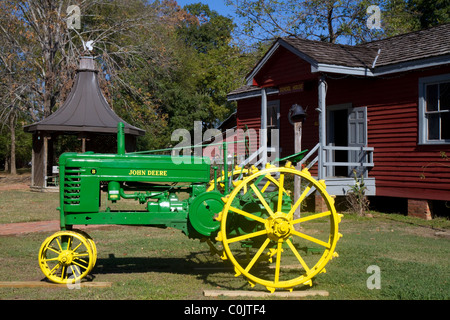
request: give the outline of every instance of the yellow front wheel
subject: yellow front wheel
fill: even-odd
[[[59,231],[46,239],[41,246],[39,253],[39,265],[43,273],[50,281],[61,284],[76,283],[86,276],[91,271],[95,264],[96,258],[96,249],[93,240],[81,232],[71,231]]]
[[[337,255],[335,251],[336,244],[341,235],[337,232],[340,216],[336,212],[333,200],[326,191],[324,182],[315,180],[307,170],[299,171],[288,165],[284,167],[275,167],[262,170],[242,180],[226,199],[226,203],[222,212],[219,217],[221,228],[217,240],[222,242],[225,253],[224,258],[229,259],[235,268],[236,276],[241,275],[245,276],[251,285],[259,284],[265,286],[271,293],[277,288],[292,290],[296,286],[301,284],[312,285],[312,278],[321,272],[325,271],[324,267],[331,258]],[[321,195],[328,208],[325,212],[315,213],[302,213],[300,217],[295,217],[294,213],[313,191]],[[302,188],[299,199],[295,200],[292,192],[285,192],[292,187],[295,176],[302,180]]]

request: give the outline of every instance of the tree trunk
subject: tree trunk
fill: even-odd
[[[329,36],[329,42],[331,43],[335,43],[336,41],[336,34],[334,33],[333,24],[333,8],[332,6],[328,9],[327,20],[327,24]]]
[[[10,116],[10,123],[11,143],[11,148],[10,167],[10,173],[15,175],[16,173],[17,175],[16,166],[16,155],[15,146],[16,142],[15,133],[16,115],[12,113]]]

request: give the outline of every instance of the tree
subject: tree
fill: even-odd
[[[413,12],[417,18],[420,24],[420,28],[423,29],[450,22],[450,0],[412,0],[408,1],[405,1],[407,10]]]
[[[357,43],[369,41],[416,30],[442,23],[449,22],[450,10],[449,0],[317,0],[285,0],[281,1],[265,0],[227,0],[227,4],[234,7],[237,15],[242,21],[242,31],[245,35],[262,40],[272,39],[279,36],[293,36],[308,39],[326,41],[333,43]],[[372,5],[377,5],[381,11],[382,29],[370,29],[365,26],[370,15],[366,10]]]
[[[102,89],[107,99],[119,115],[125,115],[126,120],[136,120],[135,125],[145,122],[146,127],[154,128],[160,126],[164,121],[149,93],[137,85],[141,79],[133,76],[133,70],[140,67],[148,70],[148,60],[157,59],[164,60],[164,47],[152,47],[152,40],[158,37],[158,30],[164,26],[174,25],[181,19],[164,14],[167,7],[174,1],[156,1],[152,4],[142,0],[87,1],[32,0],[16,0],[0,2],[0,37],[3,41],[0,47],[1,79],[5,80],[1,90],[10,93],[2,95],[1,122],[7,126],[13,110],[22,112],[21,117],[29,122],[34,122],[46,117],[56,110],[64,101],[71,88],[79,57],[85,54],[93,54],[103,70],[99,73]],[[81,23],[73,29],[69,22],[74,13],[69,9],[72,4],[77,5],[79,16],[74,17]],[[88,40],[93,47],[89,53],[86,49]]]
[[[182,127],[191,129],[195,120],[203,120],[205,127],[212,127],[225,118],[233,109],[233,105],[226,101],[226,93],[237,87],[235,79],[242,79],[253,60],[231,43],[232,21],[201,5],[180,8],[174,0],[153,1],[135,0],[61,0],[13,0],[0,2],[0,39],[0,59],[0,89],[3,97],[0,112],[5,115],[16,109],[15,121],[35,122],[49,115],[61,106],[70,90],[80,56],[87,54],[94,56],[100,66],[99,78],[103,93],[115,112],[125,120],[148,131],[146,136],[137,143],[140,149],[160,148],[169,144],[171,130]],[[5,126],[9,125],[9,118],[4,117],[0,119]],[[76,5],[79,11],[71,11],[71,5]],[[73,18],[78,21],[80,25],[72,26]]]
[[[243,25],[242,30],[244,34],[258,39],[264,41],[280,36],[295,36],[307,39],[326,41],[334,43],[340,38],[349,35],[352,41],[354,37],[360,37],[371,30],[362,30],[358,26],[367,16],[366,10],[370,1],[362,0],[353,1],[333,0],[286,0],[282,1],[260,0],[227,0],[227,4],[235,7],[236,13],[243,21]]]
[[[26,97],[32,90],[33,76],[34,66],[29,64],[28,54],[32,49],[26,41],[30,36],[17,13],[17,8],[10,2],[2,2],[0,5],[0,11],[12,13],[13,14],[2,16],[3,24],[0,24],[0,41],[2,44],[0,47],[0,73],[2,76],[0,79],[0,118],[1,126],[0,131],[3,131],[4,127],[9,127],[9,149],[9,155],[5,157],[5,169],[8,168],[11,174],[16,174],[16,132],[17,120],[27,114],[34,117],[32,104],[28,103]],[[17,35],[23,35],[23,37],[17,37]]]
[[[178,62],[170,75],[159,78],[154,91],[162,102],[161,104],[168,116],[168,130],[172,131],[178,128],[193,129],[194,121],[202,121],[204,129],[215,127],[231,113],[235,111],[235,105],[226,100],[226,94],[241,84],[245,74],[254,62],[253,56],[243,53],[240,48],[232,44],[232,33],[235,27],[232,20],[219,14],[215,11],[210,9],[208,5],[199,3],[186,6],[182,9],[188,14],[180,23],[176,31],[176,38],[173,44],[173,60]]]

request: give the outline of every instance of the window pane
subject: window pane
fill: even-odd
[[[440,110],[450,110],[450,82],[446,82],[448,83],[441,83],[440,86]]]
[[[441,139],[450,140],[450,113],[442,113],[441,116]]]
[[[439,114],[429,114],[428,116],[427,114],[428,122],[428,140],[439,140],[439,130],[440,132],[439,125]]]
[[[435,85],[428,85],[427,87],[426,98],[427,106],[426,110],[429,111],[437,111],[438,109],[438,84],[433,84]]]

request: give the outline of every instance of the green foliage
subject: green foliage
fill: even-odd
[[[231,36],[234,26],[232,20],[223,16],[212,10],[206,5],[198,3],[186,6],[183,8],[190,16],[179,23],[173,35],[170,35],[170,41],[166,42],[170,56],[170,73],[165,69],[155,68],[147,82],[153,97],[160,107],[161,112],[167,115],[166,137],[170,138],[171,131],[181,128],[193,131],[194,121],[202,121],[204,129],[212,128],[216,126],[235,110],[235,105],[226,100],[227,93],[241,85],[245,74],[254,62],[254,57],[250,54],[245,54],[237,47],[232,45]]]
[[[445,23],[450,23],[450,0],[408,0],[410,1],[405,1],[407,9],[414,13],[418,20],[420,24],[421,29],[427,28]]]
[[[367,188],[364,182],[364,178],[362,175],[358,178],[356,170],[353,170],[354,176],[354,183],[351,187],[350,185],[350,189],[347,193],[346,198],[348,206],[349,211],[360,216],[364,216],[369,209],[369,201],[366,195]]]
[[[226,46],[229,44],[234,27],[232,19],[225,17],[210,9],[208,5],[199,3],[188,5],[182,8],[197,19],[192,22],[186,21],[185,25],[177,30],[179,37],[189,46],[201,53],[206,53],[211,50]]]
[[[27,167],[31,161],[32,145],[32,136],[26,133],[21,129],[22,121],[18,122],[20,123],[16,123],[15,130],[16,148],[15,152],[16,156],[16,163],[18,168]],[[5,125],[2,129],[0,124],[0,170],[5,170],[5,161],[10,161],[11,151],[11,136],[9,128]]]

